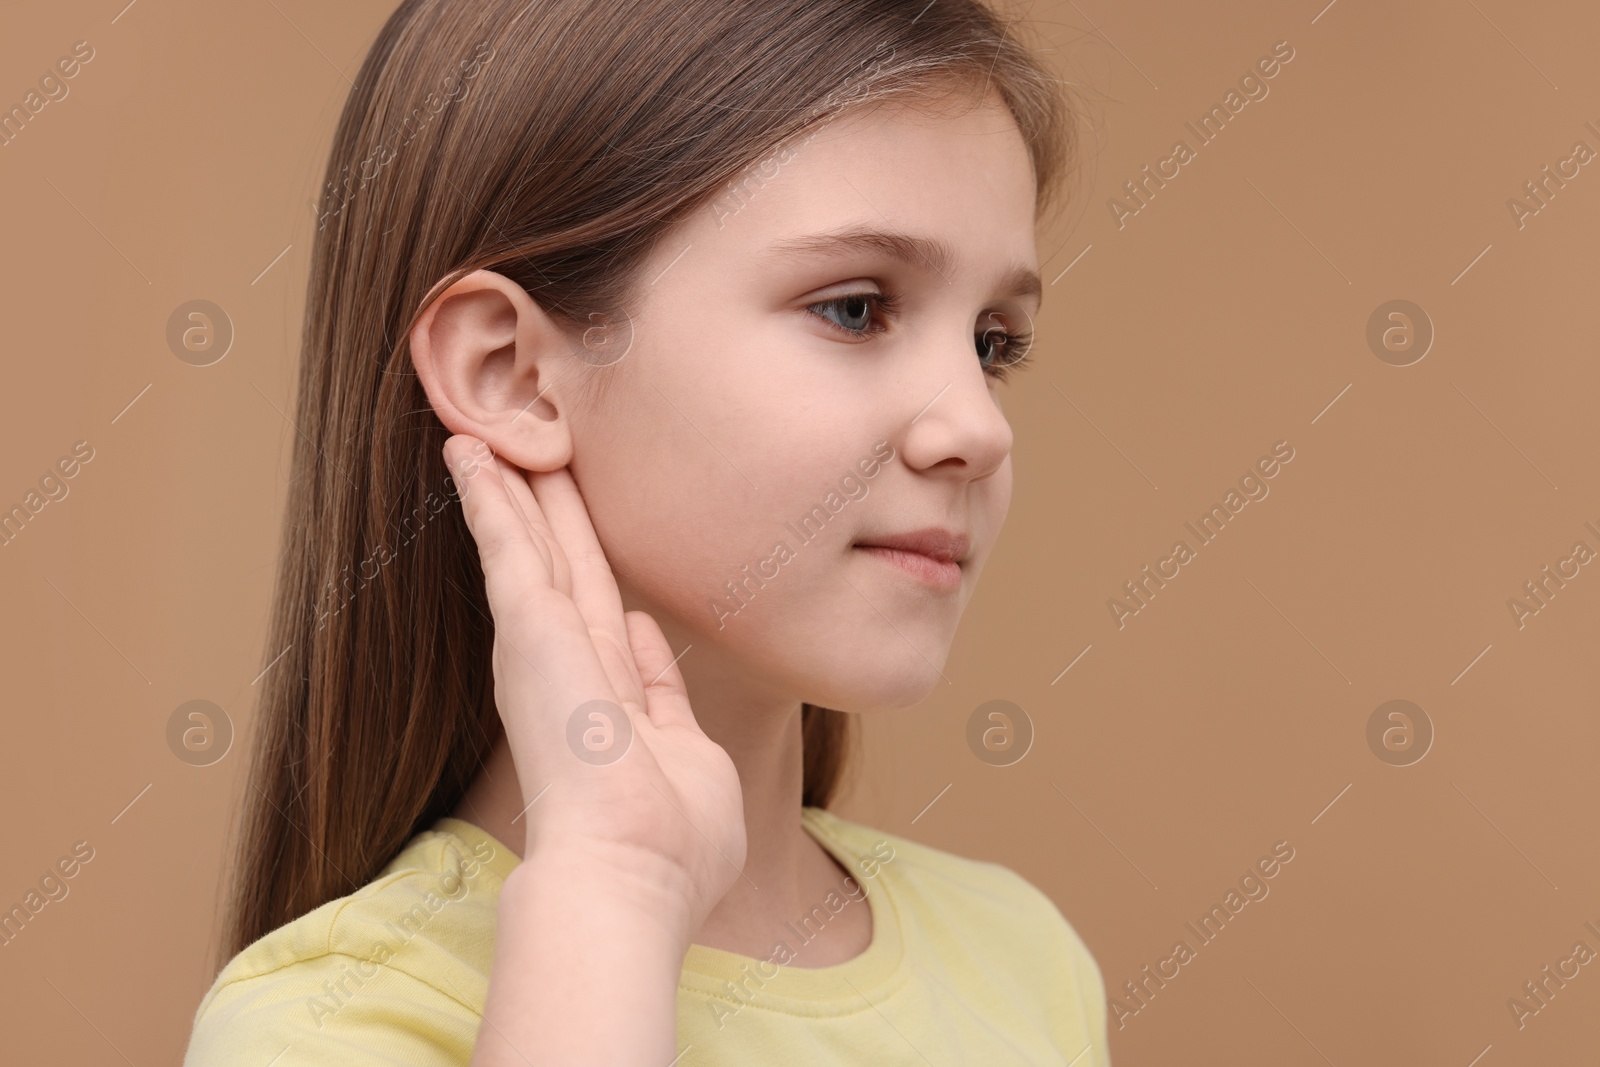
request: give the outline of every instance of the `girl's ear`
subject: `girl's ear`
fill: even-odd
[[[568,465],[572,452],[567,390],[557,383],[563,371],[571,372],[571,343],[559,327],[520,285],[498,273],[477,269],[433,296],[410,333],[410,355],[431,405],[446,428],[454,434],[467,434],[485,441],[493,451],[525,471],[552,471]]]

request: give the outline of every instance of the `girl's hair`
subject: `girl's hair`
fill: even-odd
[[[312,253],[283,548],[223,943],[223,962],[266,933],[371,881],[413,835],[453,810],[500,732],[490,660],[492,631],[478,558],[440,454],[448,433],[432,409],[411,363],[407,337],[430,292],[478,268],[498,271],[522,287],[573,332],[627,310],[642,263],[666,230],[697,209],[730,216],[790,157],[779,149],[853,106],[893,98],[911,102],[964,86],[998,93],[1016,120],[1031,156],[1041,212],[1050,206],[1077,139],[1068,93],[1002,20],[976,0],[405,0],[382,27],[345,104],[332,145]],[[826,806],[840,782],[848,750],[850,715],[804,705],[804,804]]]

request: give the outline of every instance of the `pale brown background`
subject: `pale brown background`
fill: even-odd
[[[1519,232],[1505,202],[1580,139],[1600,150],[1600,11],[1580,2],[1232,3],[1222,6],[1039,2],[1032,13],[1060,68],[1092,104],[1077,203],[1039,245],[1048,286],[1039,366],[1016,377],[1007,406],[1017,432],[1015,505],[936,695],[921,708],[868,723],[866,760],[840,814],[1018,870],[1048,892],[1084,936],[1113,991],[1159,957],[1276,841],[1289,840],[1296,859],[1112,1041],[1118,1067],[1181,1063],[1536,1065],[1588,1062],[1600,1044],[1600,961],[1589,966],[1519,1032],[1505,1001],[1600,922],[1600,860],[1595,843],[1600,566],[1590,565],[1519,632],[1505,602],[1600,520],[1595,232],[1600,216],[1600,163],[1591,164]],[[348,83],[392,2],[73,0],[0,12],[0,103],[10,105],[81,38],[97,55],[0,157],[6,359],[0,506],[15,504],[77,440],[97,455],[0,556],[4,648],[6,833],[0,899],[9,908],[79,839],[96,857],[0,956],[7,1056],[15,1062],[174,1064],[208,983],[223,837],[238,798],[242,750],[205,769],[174,759],[163,734],[172,709],[194,697],[216,701],[247,729],[273,575],[312,214],[328,139]],[[1120,632],[1105,603],[1280,439],[1297,455],[1229,529]],[[1154,163],[1276,40],[1297,52],[1256,102],[1120,231],[1105,203],[1144,163]],[[238,331],[227,358],[203,369],[178,361],[163,336],[171,310],[194,297],[218,302]],[[983,765],[964,742],[968,715],[991,698],[1017,702],[1038,731],[1027,758],[1006,769]],[[1402,296],[1427,310],[1438,336],[1424,360],[1400,369],[1376,359],[1363,336],[1372,310]],[[1373,708],[1400,696],[1421,704],[1438,733],[1423,761],[1397,768],[1376,759],[1363,734]]]

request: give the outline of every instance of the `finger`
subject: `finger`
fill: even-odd
[[[514,649],[503,663],[512,691],[541,692],[540,701],[553,707],[615,693],[583,619],[568,597],[554,588],[552,560],[561,550],[528,522],[495,465],[476,461],[468,452],[476,439],[460,434],[447,441],[444,450],[457,483],[466,522],[477,546],[497,641],[504,640]],[[542,681],[554,686],[554,690],[523,689],[519,686],[539,687]]]
[[[534,497],[526,479],[526,472],[498,456],[493,456],[493,467],[500,476],[508,494],[535,541],[549,552],[553,588],[569,597],[572,593],[571,566],[564,550]]]
[[[596,535],[587,507],[568,468],[548,472],[527,472],[527,481],[538,508],[551,527],[571,570],[571,596],[596,638],[605,661],[626,669],[626,685],[642,699],[644,679],[634,658],[616,580]],[[615,660],[604,652],[607,643]],[[618,678],[619,692],[625,682]]]
[[[512,580],[520,587],[553,586],[555,579],[554,557],[559,548],[553,537],[542,536],[513,500],[499,468],[500,461],[479,439],[457,434],[445,442],[444,453],[463,508],[463,512],[488,578],[491,564],[499,580]]]
[[[634,659],[637,664],[645,691],[646,713],[656,726],[682,725],[697,725],[689,700],[684,680],[677,664],[681,654],[674,654],[658,623],[648,612],[634,610],[626,613],[624,617]]]

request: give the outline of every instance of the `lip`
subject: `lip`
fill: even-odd
[[[969,548],[969,537],[941,527],[926,527],[909,533],[869,537],[856,542],[856,547],[872,547],[894,549],[923,555],[939,562],[962,562],[966,559]]]
[[[858,542],[853,546],[896,566],[927,584],[948,591],[960,588],[962,580],[961,563],[968,557],[969,537],[940,527],[929,527],[903,534],[879,536]]]

